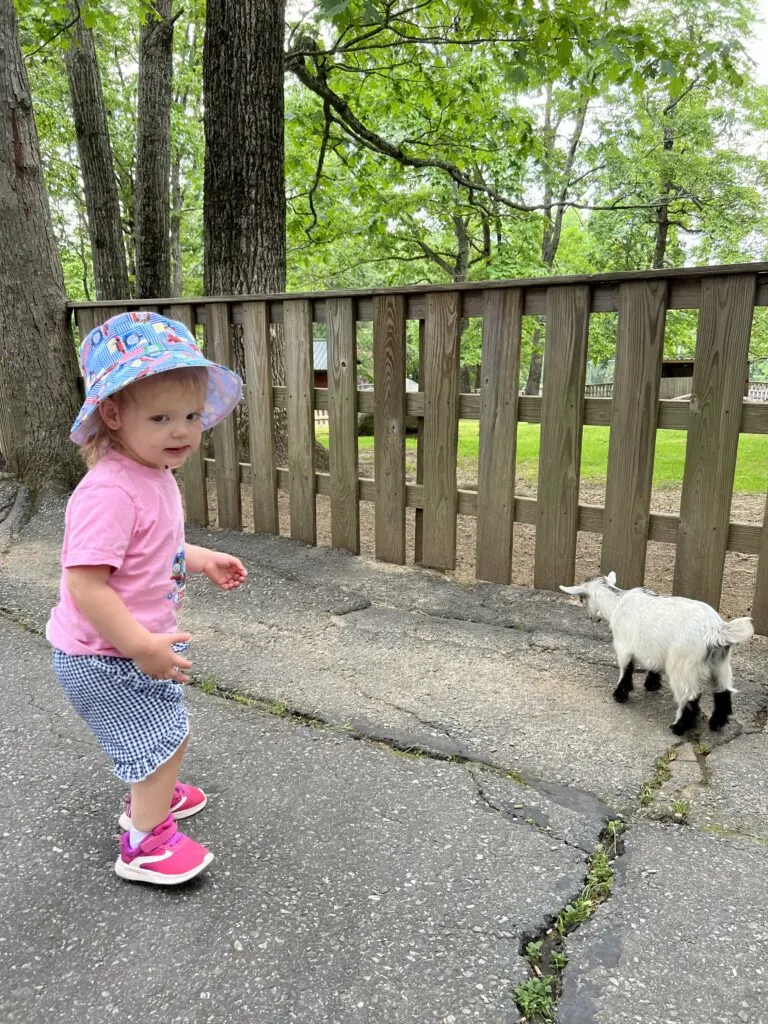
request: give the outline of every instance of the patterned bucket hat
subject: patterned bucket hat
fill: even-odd
[[[97,411],[100,402],[135,381],[164,372],[185,367],[205,367],[208,372],[208,386],[202,417],[203,429],[209,429],[223,420],[232,412],[242,398],[242,382],[239,376],[225,367],[211,362],[204,357],[191,333],[182,323],[171,320],[153,312],[126,312],[113,317],[91,331],[82,342],[79,357],[85,384],[85,400],[71,428],[70,437],[76,444],[83,445],[95,434],[98,427]]]

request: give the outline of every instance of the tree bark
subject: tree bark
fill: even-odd
[[[76,449],[67,436],[79,406],[77,362],[67,314],[63,275],[52,227],[27,76],[19,46],[17,26],[12,0],[0,0],[0,173],[0,209],[2,213],[3,243],[0,247],[0,428],[6,468],[32,490],[48,486],[67,490],[77,482],[83,471]]]
[[[65,55],[81,170],[85,194],[97,299],[127,299],[130,295],[117,186],[101,80],[92,32],[78,19],[71,30],[70,42]],[[79,12],[79,6],[75,2],[71,6],[73,16]]]
[[[144,298],[166,297],[173,294],[171,286],[170,231],[170,165],[173,58],[173,23],[170,0],[154,0],[154,11],[148,13],[140,31],[139,50],[137,126],[137,151],[135,188],[136,296]]]
[[[236,294],[281,292],[285,290],[286,212],[284,180],[284,0],[208,0],[203,64],[204,118],[206,148],[204,182],[205,289],[208,294]]]
[[[205,151],[204,188],[204,288],[208,295],[244,294],[284,292],[286,279],[286,211],[284,177],[284,54],[285,0],[208,0],[203,60]],[[273,377],[276,384],[285,384],[282,332],[272,331]],[[285,465],[285,416],[276,410],[275,433],[278,463]],[[240,405],[238,426],[241,448],[247,450],[247,422],[245,406]],[[236,331],[233,341],[237,371],[243,373],[242,332]]]

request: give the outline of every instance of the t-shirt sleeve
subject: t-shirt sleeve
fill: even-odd
[[[134,502],[124,489],[110,482],[99,482],[76,490],[69,501],[66,520],[66,533],[62,554],[62,567],[107,565],[119,570],[123,562],[135,528],[137,516]]]

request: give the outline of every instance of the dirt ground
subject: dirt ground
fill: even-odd
[[[727,618],[750,614],[756,580],[757,556],[728,551],[726,555],[725,572],[720,611]],[[648,541],[645,584],[662,593],[671,593],[674,569],[675,545]],[[475,517],[458,515],[456,570],[445,575],[465,584],[474,581],[476,532]],[[513,540],[513,584],[529,587],[533,585],[535,530],[532,525],[515,524]],[[599,573],[601,534],[579,533],[577,541],[576,580],[588,579]],[[762,525],[766,496],[756,494],[734,494],[730,521]],[[374,540],[375,530],[373,502],[360,501],[361,556],[375,558]],[[316,499],[317,541],[319,546],[331,546],[330,498],[319,494]],[[680,505],[680,487],[653,492],[651,511],[678,514]],[[581,482],[580,500],[582,504],[604,505],[604,486]],[[415,510],[409,507],[406,511],[406,560],[409,565],[414,563]],[[278,500],[281,536],[290,536],[290,503],[288,494],[280,490]],[[243,523],[245,531],[254,529],[249,488],[242,487]],[[359,476],[373,478],[373,452],[360,452]],[[208,481],[210,525],[216,526],[216,498],[214,484]],[[536,497],[536,486],[520,479],[515,487],[517,496]],[[409,452],[406,457],[406,474],[409,482],[415,481],[415,456]],[[476,481],[459,476],[459,488],[474,489]]]

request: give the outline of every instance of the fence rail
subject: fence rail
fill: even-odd
[[[757,585],[752,605],[757,631],[768,632],[768,511],[763,526],[729,522],[739,433],[768,434],[768,406],[744,399],[753,308],[768,305],[768,263],[580,278],[533,280],[320,294],[72,304],[81,334],[120,310],[156,310],[204,327],[207,350],[219,361],[231,363],[232,325],[242,325],[251,462],[239,464],[232,422],[214,431],[215,462],[198,458],[186,464],[184,474],[189,519],[207,523],[206,478],[215,478],[219,525],[241,529],[240,484],[252,487],[255,531],[277,533],[277,490],[290,491],[291,536],[316,543],[315,495],[330,494],[333,545],[360,553],[359,501],[375,501],[375,548],[378,559],[404,563],[406,507],[417,508],[416,560],[423,565],[449,571],[456,563],[456,513],[477,516],[476,577],[504,584],[511,580],[513,523],[530,523],[536,526],[534,583],[546,589],[573,582],[577,531],[603,533],[602,566],[616,571],[623,586],[643,584],[648,540],[676,543],[674,591],[719,605],[726,550],[758,555]],[[690,400],[662,397],[661,374],[666,311],[684,308],[700,311]],[[658,428],[689,431],[679,516],[650,512],[654,448]],[[590,313],[617,311],[616,374],[609,398],[584,395]],[[605,507],[578,504],[583,425],[611,426]],[[547,318],[543,395],[518,395],[522,316],[533,313]],[[515,496],[516,422],[541,423],[537,500]],[[459,346],[462,317],[483,318],[481,393],[459,395]],[[480,420],[477,491],[456,488],[458,420]],[[374,391],[356,389],[356,321],[368,321],[373,329]],[[357,413],[374,413],[375,479],[358,478]],[[420,392],[404,392],[406,321],[420,321]],[[312,387],[312,322],[326,323],[328,340],[328,388]],[[416,484],[405,481],[405,416],[420,421]],[[314,428],[318,414],[326,414],[330,435],[330,472],[315,471]],[[285,383],[275,387],[269,377],[274,324],[283,324]],[[287,468],[276,466],[272,412],[277,409],[287,416]]]

